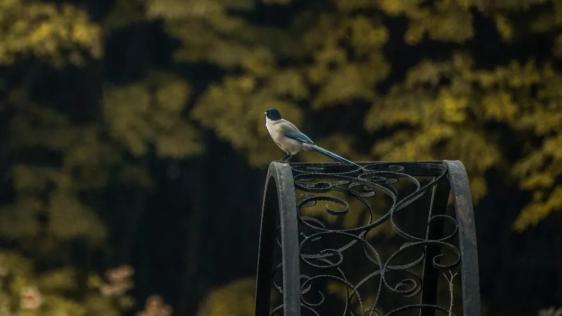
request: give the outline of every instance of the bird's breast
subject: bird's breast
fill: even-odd
[[[272,139],[278,147],[280,147],[284,152],[292,154],[297,154],[302,148],[302,144],[295,140],[287,137],[283,134],[282,127],[278,124],[267,122],[266,127]]]

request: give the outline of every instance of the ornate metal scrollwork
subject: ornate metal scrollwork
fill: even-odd
[[[467,180],[461,162],[439,162],[391,163],[364,163],[360,168],[338,164],[289,164],[274,163],[270,166],[263,208],[257,288],[256,315],[363,315],[368,316],[393,315],[479,315],[478,279],[473,217]]]

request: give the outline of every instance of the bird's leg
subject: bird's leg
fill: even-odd
[[[285,155],[283,159],[281,160],[284,162],[291,162],[289,161],[293,158],[293,154],[292,156],[289,152],[289,154]]]
[[[276,160],[279,162],[286,162],[286,158],[287,160],[289,156],[289,154],[286,154],[282,159]]]

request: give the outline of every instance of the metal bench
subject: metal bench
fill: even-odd
[[[360,163],[362,168],[335,163],[286,163],[272,162],[269,167],[265,189],[262,213],[256,290],[255,315],[366,315],[463,315],[480,316],[479,284],[476,239],[472,203],[467,175],[461,161],[429,161],[425,162],[374,162]]]

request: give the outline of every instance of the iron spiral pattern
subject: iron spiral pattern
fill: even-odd
[[[425,163],[423,168],[400,163],[362,164],[361,168],[336,164],[291,164],[295,189],[299,226],[301,313],[305,315],[360,315],[371,316],[394,315],[460,315],[462,302],[456,295],[460,285],[458,273],[461,257],[457,241],[458,223],[448,202],[447,168],[439,162]],[[278,261],[274,267],[273,288],[279,298],[283,294],[282,263]],[[283,315],[283,303],[274,297],[270,315]],[[277,236],[277,247],[281,246],[281,239]]]

